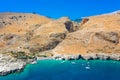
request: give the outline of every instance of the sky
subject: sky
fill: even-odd
[[[35,13],[50,17],[55,18],[59,18],[63,16],[67,16],[71,18],[72,19],[76,19],[78,18],[90,16],[102,14],[112,12],[118,10],[120,10],[120,0],[1,0],[0,3],[0,12],[25,12],[30,13],[35,12]]]

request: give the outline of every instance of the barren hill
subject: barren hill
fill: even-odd
[[[46,56],[47,53],[50,53],[52,57],[53,56],[58,54],[67,55],[80,55],[84,56],[93,54],[96,56],[97,54],[114,55],[112,54],[116,55],[120,53],[120,48],[119,50],[120,44],[119,45],[120,29],[120,16],[119,12],[115,12],[113,13],[87,17],[82,19],[83,20],[79,23],[74,22],[69,19],[70,18],[65,17],[58,19],[51,19],[37,14],[17,13],[1,13],[0,16],[0,52],[3,54],[8,53],[13,55],[14,57],[13,53],[24,52],[26,56],[27,55],[42,56]],[[45,55],[43,54],[46,53]]]
[[[56,20],[52,19],[42,16],[36,14],[18,13],[1,13],[0,16],[0,51],[2,54],[11,53],[23,52],[27,55],[34,54],[32,53],[36,54],[43,51],[48,50],[50,50],[56,47],[61,41],[65,39],[66,35],[70,32],[77,30],[79,28],[79,24],[78,26],[77,23],[70,21],[70,19],[66,17],[61,18]]]
[[[94,16],[87,17],[82,19],[80,23],[72,21],[68,18],[67,17],[63,17],[59,19],[55,19],[47,18],[47,17],[36,14],[20,13],[0,13],[0,62],[1,60],[0,67],[0,75],[5,75],[14,72],[22,70],[26,64],[35,60],[38,59],[48,58],[61,59],[69,60],[74,59],[84,59],[89,60],[93,59],[116,60],[120,60],[120,12],[118,11],[119,12],[114,12],[112,13]]]
[[[94,58],[98,58],[102,56],[106,58],[113,58],[117,57],[118,61],[120,59],[119,55],[120,55],[120,37],[120,16],[119,12],[114,13],[108,14],[94,16],[83,18],[83,20],[81,21],[79,30],[75,32],[71,33],[68,34],[65,40],[58,45],[53,51],[53,53],[57,55],[57,54],[66,55],[80,55],[86,59]]]

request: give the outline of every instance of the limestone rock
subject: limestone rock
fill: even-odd
[[[39,15],[35,14],[15,13],[1,13],[0,16],[0,22],[1,26],[0,31],[0,52],[3,53],[9,52],[14,51],[12,52],[17,52],[21,51],[27,53],[35,53],[43,51],[52,49],[58,45],[66,36],[66,35],[68,32],[65,26],[66,19],[64,18],[60,18],[62,19],[55,20]]]
[[[94,53],[95,55],[100,53],[104,53],[109,55],[110,57],[110,55],[120,53],[120,48],[119,50],[120,45],[119,40],[120,42],[120,23],[119,25],[120,21],[120,15],[117,13],[113,14],[110,14],[94,16],[88,17],[83,19],[81,23],[80,24],[80,28],[76,32],[70,33],[66,36],[66,39],[59,44],[53,51],[54,54],[59,54],[70,55],[74,55],[78,54],[83,55],[88,55],[88,59],[92,57],[89,56],[89,54]],[[106,59],[109,57],[103,56],[104,59]],[[93,56],[92,56],[93,58],[95,57]],[[87,59],[87,56],[86,57]]]
[[[12,57],[5,54],[0,54],[0,75],[7,75],[11,73],[18,72],[22,71],[24,68],[26,64],[27,63],[20,60],[17,60],[13,58]]]
[[[73,32],[77,31],[80,27],[80,25],[75,22],[71,21],[66,21],[65,24],[66,28],[69,32]]]
[[[120,60],[120,16],[119,12],[115,12],[113,13],[100,15],[88,17],[83,18],[81,22],[82,23],[79,23],[72,21],[67,17],[63,17],[59,19],[52,19],[39,15],[35,14],[21,13],[0,13],[0,56],[3,55],[0,58],[0,75],[5,75],[14,72],[22,70],[26,64],[26,63],[31,62],[35,60],[40,58],[44,59],[44,57],[48,59],[50,58],[66,60],[74,60],[81,59],[90,60],[94,59],[109,60],[109,59],[116,60]]]

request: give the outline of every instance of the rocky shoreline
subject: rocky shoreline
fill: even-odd
[[[6,55],[0,54],[0,75],[2,75],[2,76],[10,74],[10,73],[19,72],[23,70],[26,64],[27,63],[20,60],[17,60],[11,57]]]
[[[17,59],[12,57],[5,54],[0,54],[0,76],[4,76],[12,73],[19,72],[23,71],[27,64],[32,64],[35,60],[36,62],[36,58],[26,60],[24,59]]]
[[[30,13],[0,13],[0,75],[7,75],[11,73],[23,71],[25,67],[28,64],[35,64],[37,59],[38,60],[52,59],[59,60],[77,60],[81,59],[86,60],[115,60],[120,61],[120,16],[119,11],[116,11],[115,13],[109,14],[86,17],[82,18],[84,19],[79,19],[82,21],[76,22],[71,20],[67,17],[63,17],[59,19],[52,19],[41,15]]]
[[[3,76],[13,73],[18,72],[20,72],[24,70],[26,63],[22,62],[9,62],[11,63],[4,64],[0,63],[0,75]]]
[[[82,60],[80,59],[85,60],[111,60],[120,61],[120,55],[116,54],[115,56],[115,54],[111,55],[108,55],[104,53],[95,54],[91,53],[92,54],[84,55],[78,55],[80,54],[76,55],[68,55],[56,54],[52,57],[38,57],[35,59],[29,61],[29,63],[27,60],[27,62],[20,60],[6,61],[1,60],[0,65],[0,76],[4,76],[12,73],[19,72],[23,71],[26,65],[29,64],[36,64],[37,62],[35,61],[40,60],[47,60],[45,59],[50,60],[50,59],[57,60]],[[7,56],[6,58],[8,58]]]
[[[87,54],[81,55],[80,54],[74,55],[67,55],[61,54],[57,54],[53,56],[53,59],[58,60],[80,60],[78,59],[87,60],[111,60],[120,61],[120,55],[118,54],[113,54],[109,55],[105,53],[98,53],[100,54],[96,53],[98,54],[92,53],[91,54]]]

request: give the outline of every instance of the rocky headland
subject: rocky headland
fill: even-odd
[[[35,60],[42,59],[49,59],[70,60],[76,60],[80,59],[89,60],[93,60],[97,59],[104,60],[120,60],[120,42],[119,44],[120,38],[120,12],[118,11],[112,13],[94,16],[86,17],[82,18],[82,20],[78,22],[79,21],[76,22],[71,20],[67,17],[63,17],[59,19],[52,19],[47,17],[32,13],[0,13],[0,75],[5,75],[16,72],[22,71],[26,65],[33,62],[33,64]]]

